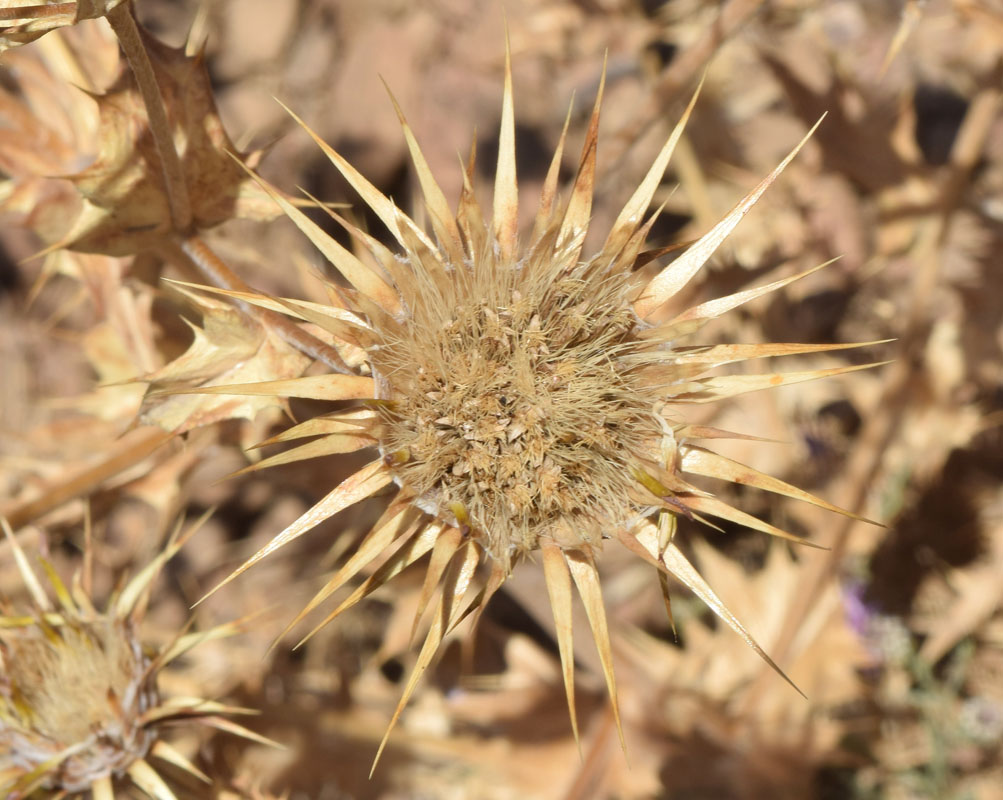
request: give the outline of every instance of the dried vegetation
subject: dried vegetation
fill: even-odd
[[[500,102],[505,66],[501,12],[467,0],[420,3],[258,0],[0,3],[0,511],[17,535],[1,544],[0,786],[44,798],[93,786],[93,796],[253,798],[789,798],[997,798],[1003,781],[1003,352],[1003,6],[996,0],[769,2],[524,0],[506,5],[516,115]],[[63,676],[66,651],[86,663],[81,677],[110,690],[88,707],[101,748],[68,753],[49,723],[70,713],[49,689],[25,691],[19,651]],[[827,118],[722,245],[682,249],[708,232],[773,171],[824,112]],[[792,353],[775,342],[806,342],[783,369],[829,378],[729,398],[770,368],[745,356]],[[666,364],[639,343],[634,313],[662,331],[695,319],[707,326]],[[697,597],[732,611],[803,693],[803,699]],[[280,631],[317,594],[316,625],[335,608],[354,607],[293,651],[304,631]],[[624,211],[675,130],[672,159],[624,226]],[[17,726],[73,780],[27,762],[9,736]],[[687,378],[676,399],[720,399],[653,412],[656,386]],[[887,529],[788,498],[796,486]],[[666,513],[636,538],[616,526],[659,506]],[[760,436],[710,441],[716,456],[684,439],[724,429]],[[256,709],[240,723],[286,748],[244,738],[223,710]],[[523,270],[512,284],[467,265],[497,261]],[[181,549],[176,521],[215,510]],[[601,252],[631,279],[612,283],[587,256]],[[326,154],[272,97],[277,96],[335,149]],[[537,419],[563,380],[575,402]],[[633,238],[648,202],[663,209],[641,242]],[[829,548],[813,549],[747,530],[749,524]],[[272,390],[240,395],[214,388],[266,382]],[[155,710],[167,701],[180,719],[162,731]],[[252,568],[191,609],[209,591],[250,562]],[[681,439],[670,467],[663,425]],[[592,558],[601,532],[623,540]],[[674,128],[705,76],[686,128]],[[579,744],[567,720],[572,678]],[[571,575],[587,606],[570,610]],[[44,567],[58,606],[33,576]],[[716,531],[694,518],[721,511]],[[671,289],[672,313],[654,314]],[[588,113],[602,90],[601,121]]]

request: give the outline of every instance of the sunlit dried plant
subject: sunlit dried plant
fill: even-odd
[[[295,620],[295,624],[370,563],[384,559],[375,572],[327,617],[324,624],[430,552],[416,627],[437,588],[442,590],[423,647],[390,725],[391,729],[446,633],[491,597],[518,562],[539,551],[554,613],[572,724],[576,732],[571,617],[572,581],[583,600],[616,713],[616,688],[596,560],[604,538],[615,538],[659,570],[668,603],[666,575],[673,575],[703,599],[761,655],[766,656],[672,541],[674,514],[716,516],[794,541],[804,541],[737,510],[685,480],[685,472],[741,483],[839,510],[794,487],[709,451],[695,442],[733,434],[681,420],[682,406],[860,369],[854,366],[804,372],[711,377],[712,367],[756,358],[839,349],[855,345],[770,344],[695,346],[682,344],[710,320],[803,276],[798,275],[671,314],[670,300],[698,271],[804,144],[807,138],[716,226],[646,284],[635,269],[654,256],[641,250],[657,213],[643,219],[697,97],[695,96],[597,254],[581,257],[594,191],[601,86],[568,201],[558,202],[557,184],[567,124],[550,167],[529,241],[519,239],[511,71],[507,61],[491,224],[475,198],[471,155],[457,212],[453,215],[403,115],[398,112],[424,198],[431,236],[313,133],[318,145],[394,236],[401,252],[393,252],[354,225],[337,218],[373,260],[366,263],[327,235],[276,191],[273,197],[354,288],[330,284],[331,306],[232,292],[228,295],[319,325],[342,342],[347,362],[362,374],[331,374],[254,384],[207,387],[200,391],[361,401],[358,407],[304,421],[271,441],[320,437],[251,468],[376,447],[380,456],[346,480],[233,573],[230,579],[337,512],[396,483],[397,495],[365,540]],[[491,571],[480,589],[474,575],[483,559]]]
[[[166,698],[158,693],[158,674],[170,663],[204,641],[233,634],[240,629],[235,622],[205,631],[179,634],[169,645],[156,651],[141,644],[138,631],[146,611],[151,586],[165,564],[200,526],[196,524],[179,537],[180,526],[165,549],[111,599],[103,612],[94,607],[79,573],[68,589],[47,561],[42,563],[57,601],[53,604],[4,519],[0,518],[23,580],[35,606],[26,614],[3,608],[0,623],[0,794],[9,799],[25,797],[42,788],[60,797],[90,790],[95,800],[112,800],[115,778],[126,776],[150,797],[165,800],[177,797],[149,762],[150,755],[167,761],[208,782],[208,778],[160,735],[162,725],[190,720],[259,741],[268,741],[222,716],[242,710],[208,700],[188,697]]]
[[[10,48],[29,43],[54,30],[75,25],[84,20],[106,17],[128,0],[72,0],[68,2],[32,2],[32,0],[7,0],[0,9],[0,53]]]

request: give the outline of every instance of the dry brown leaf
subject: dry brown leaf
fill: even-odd
[[[1003,588],[1000,577],[1003,566],[1003,539],[998,528],[987,539],[992,549],[984,559],[965,570],[954,570],[948,578],[958,595],[946,612],[935,616],[926,632],[928,637],[924,642],[920,651],[921,656],[933,663],[942,658],[966,636],[975,631],[995,614],[1003,601]]]
[[[81,200],[71,184],[57,176],[75,172],[93,159],[98,147],[96,136],[99,121],[96,104],[81,88],[107,82],[112,64],[118,61],[118,48],[113,36],[105,28],[89,25],[61,33],[34,46],[4,55],[4,80],[0,86],[0,169],[0,211],[8,212],[47,243],[58,241],[66,234],[80,210]],[[76,56],[80,51],[89,54],[86,63]]]
[[[156,146],[150,131],[145,104],[132,73],[125,70],[108,92],[96,97],[100,115],[100,151],[97,159],[88,169],[69,177],[84,199],[83,209],[62,245],[74,250],[127,256],[153,247],[172,231],[171,211]],[[192,57],[141,33],[164,99],[179,155],[191,203],[193,228],[206,229],[236,217],[268,221],[281,213],[267,195],[247,176],[235,157],[236,150],[223,128],[213,97],[210,79],[202,55]]]
[[[789,686],[777,680],[755,706],[742,711],[765,731],[773,731],[778,740],[793,744],[809,729],[816,752],[836,747],[842,731],[838,725],[818,714],[820,709],[851,700],[859,690],[856,669],[867,661],[863,646],[846,623],[838,588],[831,584],[799,635],[795,658],[782,666],[809,699],[798,698]],[[645,670],[661,679],[670,697],[696,692],[713,702],[732,701],[762,667],[756,655],[736,637],[721,635],[693,619],[682,628],[686,647],[679,649],[631,634],[627,636],[628,652],[634,652]],[[764,569],[753,575],[747,575],[742,567],[698,540],[694,545],[702,571],[719,590],[724,603],[730,607],[742,606],[763,641],[774,639],[786,609],[795,591],[800,568],[784,546],[772,545]],[[672,727],[683,730],[694,720],[678,719]]]
[[[764,61],[787,94],[797,115],[807,123],[814,121],[823,111],[829,114],[826,124],[820,128],[816,141],[823,151],[829,166],[869,189],[874,191],[901,183],[907,173],[907,166],[890,145],[890,131],[894,121],[880,108],[867,107],[856,119],[848,108],[850,104],[847,98],[852,92],[839,77],[833,77],[831,85],[818,92],[805,83],[795,65],[789,64],[785,55],[764,56]]]

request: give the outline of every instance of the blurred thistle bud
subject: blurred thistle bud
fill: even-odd
[[[271,742],[220,716],[240,710],[198,698],[161,698],[157,688],[157,676],[167,665],[203,641],[239,632],[241,621],[178,636],[164,648],[145,648],[136,634],[146,611],[151,586],[163,567],[200,526],[206,516],[182,535],[178,526],[165,548],[99,612],[83,588],[89,581],[75,580],[69,589],[47,562],[41,561],[57,602],[52,601],[33,571],[5,519],[0,519],[34,608],[21,615],[4,608],[0,620],[0,795],[10,800],[27,797],[37,790],[50,790],[62,797],[69,793],[90,791],[94,800],[111,800],[115,795],[114,780],[127,777],[149,796],[164,800],[177,797],[147,760],[151,756],[174,764],[208,783],[210,779],[159,735],[163,723],[187,719],[265,743]]]
[[[27,626],[7,631],[0,645],[5,674],[0,679],[0,745],[7,749],[12,763],[30,774],[41,772],[42,787],[82,792],[105,775],[122,772],[147,755],[155,736],[143,723],[144,714],[159,701],[154,677],[149,670],[151,659],[145,655],[129,621],[102,616],[91,620],[67,618],[58,627],[50,626],[42,616]]]

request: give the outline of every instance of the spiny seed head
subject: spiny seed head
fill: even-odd
[[[100,777],[122,772],[136,760],[145,757],[155,737],[141,722],[142,715],[159,701],[155,683],[148,669],[150,663],[128,621],[101,617],[91,620],[73,619],[53,628],[42,619],[28,627],[6,631],[0,646],[4,672],[0,680],[0,744],[14,765],[29,772],[51,765],[42,785],[47,788],[83,792]]]
[[[114,797],[113,780],[126,775],[148,795],[163,800],[178,800],[147,760],[148,756],[165,759],[203,780],[209,779],[159,735],[162,723],[182,719],[209,724],[264,743],[270,742],[217,715],[237,710],[196,698],[161,701],[156,678],[165,666],[203,641],[229,635],[240,630],[236,623],[200,632],[180,634],[166,649],[146,649],[136,634],[145,612],[151,584],[168,561],[205,520],[207,515],[181,535],[178,525],[165,548],[117,594],[105,610],[98,611],[82,587],[91,581],[75,581],[71,592],[48,563],[42,562],[59,605],[50,600],[3,516],[0,523],[34,606],[27,614],[0,613],[0,796],[13,800],[32,796],[36,789],[50,789],[60,797],[89,790],[94,798],[105,800]]]
[[[507,60],[491,223],[475,198],[473,153],[455,214],[448,204],[399,108],[399,116],[425,203],[430,230],[426,232],[304,124],[305,128],[394,237],[396,252],[332,213],[367,254],[366,261],[336,242],[278,191],[261,184],[349,283],[328,286],[339,307],[241,293],[238,297],[325,328],[338,350],[333,374],[244,384],[202,386],[197,392],[365,401],[365,405],[307,420],[271,441],[314,440],[254,463],[245,472],[300,459],[377,447],[381,455],[341,483],[216,587],[224,584],[325,519],[395,482],[400,489],[379,521],[289,628],[375,561],[381,564],[313,632],[427,554],[428,567],[413,626],[416,631],[437,589],[439,600],[412,676],[388,728],[387,736],[446,633],[495,593],[524,555],[538,551],[554,616],[572,727],[577,737],[571,610],[573,584],[583,601],[619,728],[612,650],[596,564],[601,539],[615,538],[659,571],[667,609],[667,575],[676,576],[772,665],[767,656],[672,541],[675,514],[715,516],[790,540],[805,541],[732,507],[686,480],[686,473],[722,479],[840,510],[788,484],[706,450],[700,441],[739,435],[684,421],[684,406],[845,372],[858,366],[801,372],[714,376],[715,366],[759,358],[840,349],[853,345],[772,344],[699,346],[684,343],[710,321],[807,273],[680,310],[669,301],[690,281],[806,142],[810,134],[720,222],[651,279],[636,269],[657,256],[641,251],[657,214],[644,218],[695,102],[695,96],[596,253],[582,255],[594,194],[601,82],[576,175],[565,202],[556,199],[566,127],[549,168],[531,235],[520,241],[511,71]],[[489,575],[476,575],[483,559],[490,565]]]
[[[632,332],[639,321],[626,304],[624,283],[608,276],[597,262],[564,265],[557,259],[504,265],[486,257],[470,266],[456,265],[453,279],[416,296],[408,309],[408,324],[390,332],[372,349],[370,362],[383,405],[381,444],[397,483],[413,492],[424,511],[468,528],[492,557],[508,565],[513,556],[538,549],[541,536],[568,547],[599,543],[602,532],[636,514],[632,454],[647,450],[662,432],[654,409],[659,398],[644,382],[642,373],[620,358],[639,349]]]

